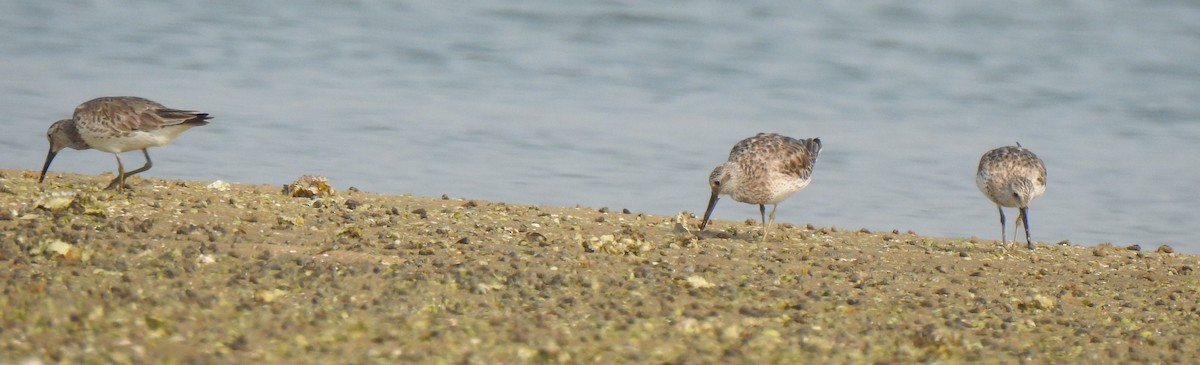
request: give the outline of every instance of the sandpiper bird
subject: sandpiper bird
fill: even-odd
[[[729,195],[735,200],[740,202],[759,205],[763,223],[763,238],[764,242],[770,225],[775,219],[777,204],[809,184],[812,171],[822,146],[819,138],[799,140],[772,133],[760,133],[755,136],[740,141],[732,148],[728,161],[714,168],[708,179],[711,189],[711,196],[700,229],[704,229],[715,207],[720,195]],[[765,212],[765,204],[773,204],[769,222]]]
[[[1046,190],[1046,171],[1043,161],[1032,152],[1022,147],[1017,142],[1017,146],[1007,146],[994,149],[984,154],[979,163],[976,182],[983,194],[996,204],[999,212],[1002,231],[1002,243],[1008,243],[1004,231],[1006,223],[1002,207],[1019,207],[1018,221],[1024,224],[1028,249],[1035,248],[1030,237],[1028,219],[1028,204]],[[1018,224],[1014,224],[1014,244],[1017,238]]]
[[[118,164],[118,174],[105,189],[123,189],[126,177],[151,169],[152,163],[147,151],[149,147],[162,146],[170,142],[187,129],[208,124],[208,114],[169,108],[148,99],[127,96],[123,97],[100,97],[79,105],[75,110],[72,118],[57,121],[50,126],[47,132],[50,148],[38,182],[43,182],[50,164],[59,151],[69,147],[77,150],[94,149],[115,154]],[[146,161],[145,166],[126,173],[118,153],[139,149],[143,151]]]

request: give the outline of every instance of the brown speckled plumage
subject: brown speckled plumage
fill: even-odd
[[[92,149],[113,153],[118,163],[118,175],[107,188],[122,188],[126,177],[148,170],[152,165],[146,148],[166,145],[184,131],[192,127],[206,125],[209,118],[207,114],[170,108],[145,98],[125,96],[121,97],[101,97],[86,102],[76,107],[72,118],[55,122],[47,131],[50,149],[38,182],[44,181],[45,175],[55,155],[63,149],[70,148],[79,150]],[[147,161],[144,166],[133,171],[125,172],[118,153],[141,149]]]
[[[1046,187],[1046,170],[1043,161],[1032,152],[1018,145],[1016,146],[1005,146],[988,151],[981,158],[977,171],[976,182],[982,193],[998,206],[1002,230],[1002,242],[1007,242],[1004,230],[1005,219],[1002,207],[1017,207],[1019,212],[1017,224],[1024,223],[1028,248],[1033,248],[1028,226],[1028,204],[1042,194]],[[1014,230],[1014,242],[1016,239],[1016,226]]]
[[[710,174],[709,181],[712,194],[700,229],[705,227],[720,195],[729,195],[735,200],[740,202],[759,205],[764,225],[764,240],[767,229],[773,221],[777,204],[808,184],[821,147],[820,138],[804,139],[796,139],[772,133],[759,133],[758,135],[740,141],[732,148],[727,162],[717,166]],[[773,208],[768,221],[765,213],[765,204],[772,204]]]

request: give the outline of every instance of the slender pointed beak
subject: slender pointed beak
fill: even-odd
[[[700,226],[700,230],[703,230],[706,226],[715,207],[715,206],[719,199],[719,192],[715,189],[712,194],[708,203],[706,211],[701,225]]]
[[[52,149],[50,149],[47,156],[42,170],[39,179],[39,184],[43,183],[45,177],[49,167],[57,152]]]

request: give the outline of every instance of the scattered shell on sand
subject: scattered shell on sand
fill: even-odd
[[[329,196],[333,194],[333,190],[326,177],[314,175],[303,175],[285,187],[285,194],[294,197],[303,197],[312,198],[316,197]]]
[[[36,207],[46,209],[52,211],[60,211],[65,209],[75,202],[78,195],[78,193],[71,191],[59,191],[47,193],[38,199],[35,205]]]
[[[220,180],[216,180],[205,187],[208,189],[218,191],[227,191],[231,185],[228,183]]]

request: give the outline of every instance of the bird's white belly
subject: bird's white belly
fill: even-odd
[[[740,189],[730,192],[730,196],[735,200],[740,202],[752,204],[777,204],[786,199],[809,184],[809,180],[803,180],[790,177],[782,177],[774,179],[768,180],[768,183],[751,189]]]
[[[112,153],[118,153],[165,145],[173,140],[181,133],[191,127],[187,125],[177,125],[162,128],[151,132],[141,131],[134,131],[120,137],[100,136],[85,133],[81,136],[91,147],[95,149]]]
[[[796,192],[802,189],[808,185],[809,180],[791,179],[780,181],[769,189],[771,193],[767,200],[766,204],[776,204],[786,199]]]

